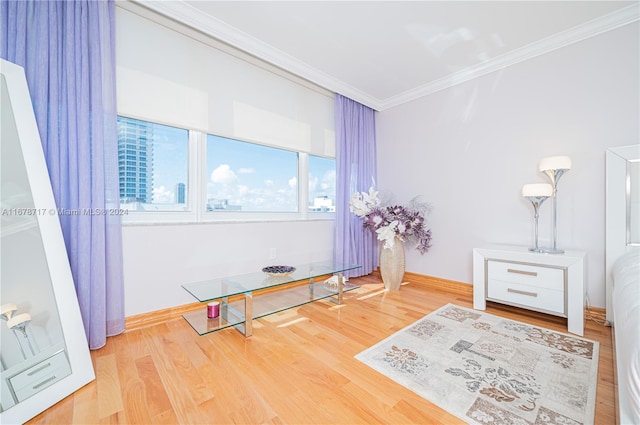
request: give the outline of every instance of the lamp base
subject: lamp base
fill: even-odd
[[[540,252],[550,254],[564,254],[565,251],[561,249],[553,248],[540,248]]]
[[[528,249],[530,252],[545,253],[545,252],[544,248],[537,248],[533,247]]]

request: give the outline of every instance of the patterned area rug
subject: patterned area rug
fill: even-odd
[[[592,424],[594,417],[599,346],[597,342],[502,318],[482,312],[448,304],[354,357],[463,420],[473,424]]]

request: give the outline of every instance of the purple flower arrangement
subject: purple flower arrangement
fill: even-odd
[[[408,206],[396,205],[382,206],[377,192],[370,188],[368,192],[355,193],[350,202],[352,211],[358,216],[363,218],[363,227],[377,233],[377,239],[384,242],[383,248],[388,249],[393,248],[396,238],[404,242],[416,242],[416,249],[422,254],[428,251],[431,245],[431,229],[426,227],[425,218],[430,210],[430,205],[420,202],[415,197]]]

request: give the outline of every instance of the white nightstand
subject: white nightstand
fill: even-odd
[[[567,318],[569,332],[582,336],[584,331],[584,319],[585,253],[577,251],[567,251],[563,254],[549,254],[530,252],[527,247],[499,245],[473,249],[473,305],[475,309],[485,310],[487,300],[537,311]]]

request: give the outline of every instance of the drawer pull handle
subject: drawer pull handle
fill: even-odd
[[[520,290],[509,288],[506,290],[511,293],[514,293],[529,296],[533,297],[537,297],[538,294],[533,292],[522,291]]]
[[[28,374],[27,372],[27,376],[31,376],[38,373],[43,370],[51,366],[51,363],[49,362],[36,369],[31,371]]]
[[[56,379],[57,378],[55,374],[47,379],[41,382],[34,386],[33,387],[34,391],[35,390],[48,383]]]
[[[511,273],[515,273],[520,274],[532,276],[537,276],[538,273],[536,272],[527,271],[514,269],[507,269],[507,272]]]

